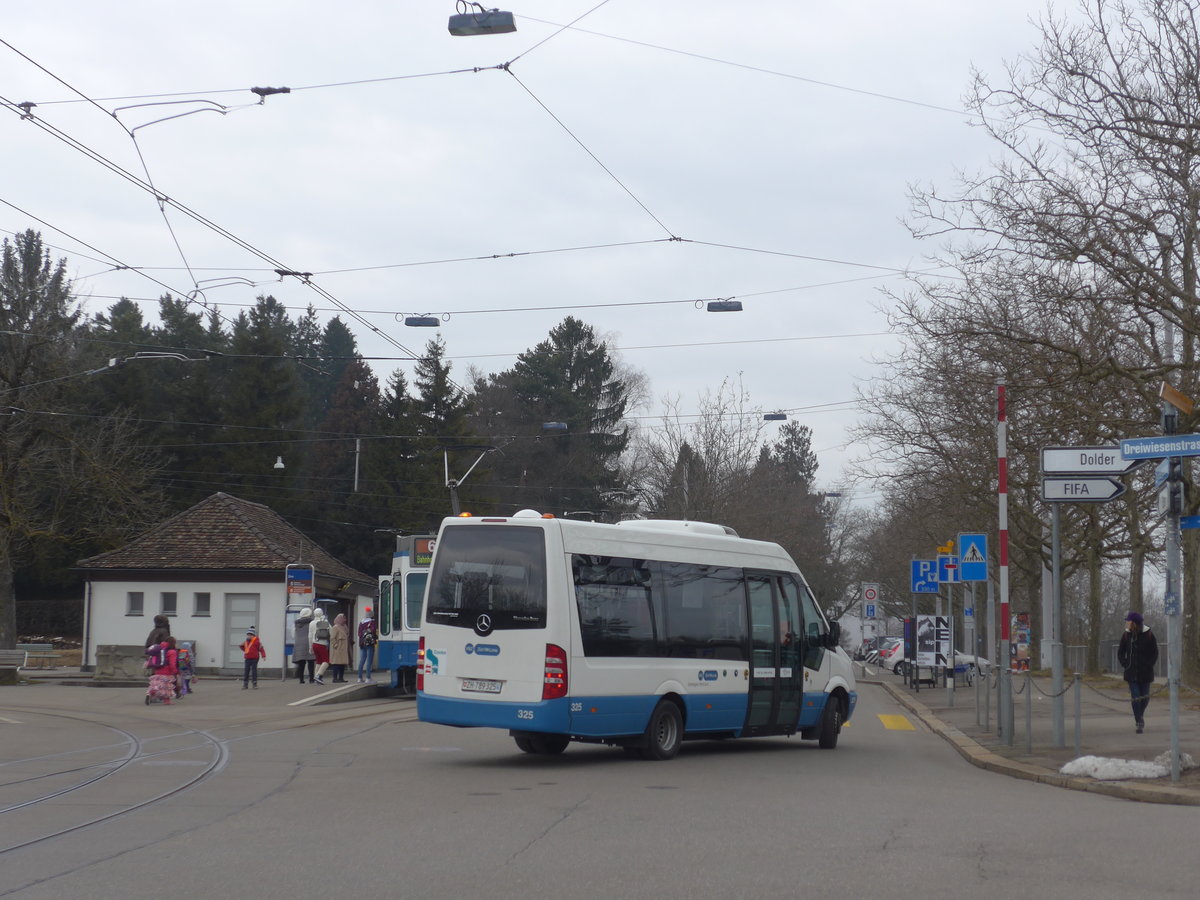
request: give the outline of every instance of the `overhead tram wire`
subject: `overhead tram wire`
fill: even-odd
[[[179,201],[157,190],[145,181],[40,117],[32,116],[27,119],[42,130],[86,156],[137,187],[155,196],[158,202],[168,204],[193,220],[262,260],[274,265],[280,275],[295,275],[307,286],[380,338],[410,356],[420,359],[420,355],[368,321],[331,293],[313,282],[305,274],[290,267]],[[23,118],[25,117],[8,98],[0,95],[0,104],[6,105]],[[447,379],[448,383],[464,395],[467,391],[451,379]]]
[[[311,271],[308,275],[325,275],[355,273],[456,263],[520,258],[520,257],[650,245],[664,243],[686,243],[750,253],[781,256],[848,266],[870,268],[897,275],[932,274],[944,266],[929,267],[917,270],[762,248],[741,246],[681,237],[670,237],[554,248],[432,259],[398,263],[380,264]],[[194,271],[215,272],[275,272],[274,268],[197,266]],[[125,268],[143,270],[176,271],[180,267],[160,266],[127,266]],[[802,287],[834,285],[884,276],[863,276],[863,278],[826,282]],[[939,275],[944,278],[961,279],[955,275]],[[756,295],[744,293],[737,295],[743,297]],[[794,288],[783,288],[776,291],[786,291]]]
[[[52,230],[105,257],[112,262],[115,270],[126,270],[137,271],[140,276],[162,287],[172,294],[185,298],[186,294],[178,290],[175,286],[169,285],[153,276],[137,270],[123,263],[115,257],[72,234],[60,228],[7,200],[0,198],[0,203],[16,211],[43,226]],[[228,324],[232,324],[214,308],[212,312]]]
[[[63,419],[77,419],[95,421],[128,421],[140,425],[161,425],[218,429],[244,432],[285,434],[289,437],[271,438],[266,437],[247,440],[191,441],[181,444],[148,444],[139,446],[171,449],[176,448],[241,447],[321,444],[358,439],[371,441],[408,440],[420,438],[461,439],[465,435],[388,434],[333,432],[311,429],[270,426],[241,425],[216,422],[194,422],[153,419],[103,414],[22,408],[20,413]],[[835,412],[856,405],[857,398],[778,410],[789,414]],[[623,421],[639,423],[666,418],[677,421],[703,419],[711,414],[701,412],[692,413],[632,415],[623,417]],[[539,441],[549,439],[539,432],[531,434],[472,434],[464,437]],[[763,411],[757,408],[743,412],[721,413],[718,418],[759,418]],[[93,373],[78,373],[53,380],[58,381]],[[640,423],[641,428],[650,427]]]
[[[158,191],[134,132],[121,122],[117,114],[118,110],[108,110],[68,82],[4,40],[0,38],[2,44],[66,88],[104,113],[122,129],[132,142],[145,176],[145,181],[156,201],[156,205],[170,236],[195,288],[199,293],[199,287],[189,261],[166,211],[164,202],[165,196]],[[25,116],[40,122],[40,117],[34,117],[31,109],[25,109]],[[200,303],[207,311],[208,307],[206,300]]]
[[[567,25],[523,15],[523,19],[559,28],[555,35],[566,29],[593,36],[732,67],[868,97],[958,115],[972,116],[969,111],[853,87],[836,83],[710,56],[582,28],[574,28],[574,22]]]
[[[371,331],[393,346],[414,357],[420,356],[372,324],[325,289],[311,282],[309,275],[293,269],[176,200],[161,192],[150,182],[148,169],[147,180],[143,181],[114,162],[47,122],[4,97],[0,95],[0,101],[7,104],[24,119],[33,121],[38,127],[103,165],[154,196],[161,209],[168,204],[223,237],[263,260],[275,265],[278,274],[300,276],[306,285]],[[0,42],[106,114],[116,117],[90,98],[1,38]],[[464,395],[467,390],[447,377],[447,383]],[[139,160],[142,155],[138,147]],[[207,302],[201,304],[207,309]]]
[[[766,68],[578,27],[573,24],[605,4],[600,4],[571,23],[563,24],[522,14],[523,19],[559,29],[513,59],[511,63],[567,30],[713,63],[872,98],[958,115],[972,116],[968,110],[945,106]],[[249,87],[238,87],[123,95],[93,98],[42,100],[34,102],[34,106],[64,105],[86,102],[94,103],[133,100],[147,100],[245,93]],[[465,74],[474,74],[501,66],[474,67],[410,74],[346,80],[335,82],[289,87],[291,93]],[[0,39],[1,43],[20,54],[13,46]]]
[[[578,16],[569,23],[558,28],[558,30],[539,41],[509,61],[507,65],[510,65],[533,51],[559,35],[599,9],[607,4],[611,0],[601,0],[600,3]]]
[[[386,264],[315,271],[311,274],[318,275],[353,273],[455,263],[515,258],[519,257],[636,246],[669,242],[677,239],[671,237],[640,240],[525,251],[517,251],[479,255],[467,257],[447,258],[391,264]]]
[[[85,103],[95,103],[134,100],[151,100],[181,97],[196,97],[226,94],[243,94],[254,89],[248,87],[240,87],[127,95],[107,97],[48,100],[35,101],[31,104],[36,107]],[[289,93],[355,86],[449,75],[474,74],[499,66],[474,67],[442,71],[351,80],[313,85],[304,85],[288,88]],[[0,38],[0,43],[12,47]],[[253,102],[251,106],[260,105]]]
[[[516,82],[592,159],[645,213],[659,225],[672,241],[682,240],[670,229],[631,191],[583,142],[578,136],[574,134],[558,116],[506,65],[504,69]]]
[[[142,342],[119,341],[97,338],[73,338],[78,341],[126,348],[131,350],[144,349],[182,353],[194,353],[217,359],[289,360],[305,363],[318,363],[332,361],[360,360],[368,362],[412,362],[421,359],[415,356],[392,357],[378,356],[311,356],[291,354],[272,355],[262,354],[235,354],[213,351],[202,348],[180,347]],[[612,346],[613,351],[620,352],[752,344],[784,343],[806,341],[855,339],[867,337],[887,337],[894,333],[889,331],[790,336],[786,337],[737,339],[733,340],[650,345]],[[521,356],[523,350],[502,353],[449,355],[442,358],[452,361]],[[0,333],[23,336],[33,336],[23,332],[0,331]],[[674,303],[695,301],[663,301]]]

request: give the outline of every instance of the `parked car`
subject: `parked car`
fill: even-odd
[[[954,650],[954,663],[956,672],[973,675],[975,671],[986,673],[990,672],[992,665],[990,661],[985,658]]]
[[[989,673],[992,667],[991,662],[985,658],[954,650],[954,666],[956,674],[968,684],[972,683],[976,672]],[[901,665],[903,661],[902,657],[897,659],[895,663],[886,667],[898,674],[902,673]],[[937,669],[937,675],[940,679],[941,669]],[[929,666],[922,669],[928,670]]]
[[[866,660],[873,653],[877,653],[880,642],[886,639],[877,636],[873,636],[864,639],[855,652],[854,657],[855,660]]]
[[[878,654],[877,665],[888,670],[895,671],[899,663],[903,661],[903,639],[898,637],[886,639]]]

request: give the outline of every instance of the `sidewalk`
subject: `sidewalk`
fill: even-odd
[[[212,701],[247,706],[278,707],[282,701],[284,706],[301,707],[377,699],[403,700],[408,698],[382,681],[359,683],[352,677],[345,683],[335,684],[327,680],[324,685],[301,684],[294,679],[259,678],[260,688],[242,692],[241,676],[203,676],[195,682],[196,696],[204,698],[206,707]],[[114,689],[131,692],[131,697],[140,697],[146,691],[146,681],[95,680],[90,672],[81,672],[78,667],[59,667],[51,669],[20,669],[18,679],[27,686],[58,686],[91,690]],[[386,673],[375,671],[374,676],[386,677]],[[187,705],[188,698],[176,702]]]
[[[975,686],[958,685],[951,707],[947,688],[923,686],[919,692],[904,685],[903,677],[867,667],[861,682],[879,684],[975,766],[1007,775],[1076,790],[1084,790],[1138,801],[1200,806],[1200,768],[1181,770],[1179,782],[1173,783],[1170,778],[1105,780],[1059,774],[1063,765],[1075,759],[1075,689],[1071,685],[1063,697],[1063,747],[1055,746],[1053,731],[1054,700],[1049,697],[1050,677],[1033,676],[1030,752],[1027,752],[1026,705],[1030,697],[1023,672],[1013,676],[1013,739],[1011,747],[997,736],[997,675],[984,680],[991,690],[989,725],[982,724],[987,703],[977,710]],[[1126,684],[1115,677],[1084,680],[1080,690],[1081,732],[1080,755],[1150,762],[1170,750],[1170,703],[1165,684],[1157,683],[1145,716],[1145,734],[1136,734]],[[1179,706],[1179,744],[1181,752],[1200,760],[1200,700],[1182,691]]]

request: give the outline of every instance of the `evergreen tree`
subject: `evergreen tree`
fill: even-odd
[[[429,438],[423,438],[418,401],[410,395],[407,378],[399,368],[391,374],[383,395],[378,433],[383,437],[371,443],[365,451],[373,487],[382,493],[388,526],[408,532],[431,531],[450,510],[444,478],[442,453],[431,448]]]
[[[38,234],[28,230],[0,247],[0,400],[6,413],[0,416],[0,647],[12,647],[16,636],[15,569],[36,559],[61,560],[63,547],[94,549],[110,546],[158,512],[156,493],[148,487],[153,465],[126,420],[96,415],[95,410],[79,404],[79,380],[103,375],[89,370],[78,340],[80,313],[72,297],[64,260],[53,264]]]
[[[304,408],[300,377],[291,353],[295,328],[283,306],[273,296],[260,297],[254,308],[237,316],[232,329],[229,357],[213,361],[223,363],[221,392],[218,396],[218,418],[228,426],[208,439],[211,444],[225,437],[229,442],[225,447],[214,447],[210,456],[221,464],[227,486],[253,488],[253,498],[267,502],[284,515],[296,513],[296,494],[291,487],[307,468],[300,430]],[[275,458],[283,456],[286,468],[281,474],[272,469]]]
[[[618,374],[615,361],[606,343],[598,340],[592,327],[569,316],[551,330],[546,340],[520,355],[513,368],[476,384],[476,404],[481,429],[494,435],[493,441],[504,445],[503,457],[492,461],[493,491],[502,510],[530,507],[593,518],[605,517],[610,503],[609,494],[622,484],[619,461],[630,440],[623,422],[630,400],[630,383]],[[559,423],[546,431],[547,423]]]

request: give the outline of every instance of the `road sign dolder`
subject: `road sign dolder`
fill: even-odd
[[[1122,447],[1106,446],[1085,446],[1083,447],[1046,447],[1042,449],[1042,471],[1044,475],[1087,475],[1098,476],[1121,475],[1131,471],[1141,465],[1141,460],[1122,456]]]

